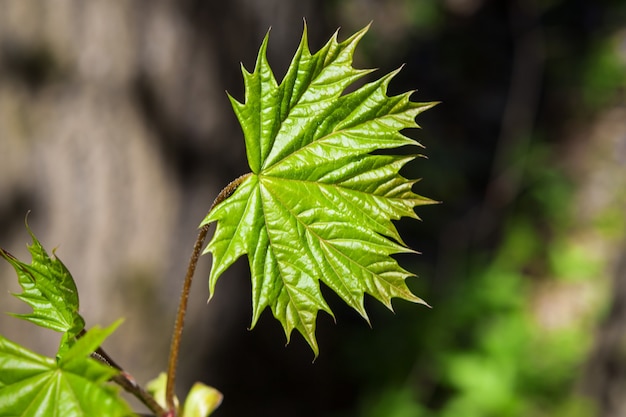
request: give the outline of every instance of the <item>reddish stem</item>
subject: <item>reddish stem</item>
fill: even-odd
[[[166,403],[169,413],[175,411],[175,379],[181,340],[187,308],[190,288],[199,258],[202,252],[202,248],[208,232],[209,224],[206,224],[201,227],[191,255],[182,289],[177,315],[172,336],[168,366],[166,392]],[[230,196],[244,180],[253,174],[249,173],[239,177],[227,185],[218,195],[209,209],[209,214],[213,208]]]

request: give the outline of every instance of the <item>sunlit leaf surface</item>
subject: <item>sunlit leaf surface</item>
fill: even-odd
[[[70,273],[62,262],[57,257],[50,257],[30,229],[28,229],[32,239],[32,244],[28,246],[32,259],[30,264],[20,261],[4,250],[0,248],[0,256],[4,257],[15,269],[18,277],[18,281],[23,290],[21,294],[13,294],[33,308],[33,312],[28,314],[15,314],[14,316],[24,319],[40,326],[64,333],[62,348],[69,347],[75,337],[85,326],[84,320],[79,313],[79,300],[76,285]]]
[[[267,306],[282,324],[288,340],[294,328],[301,332],[317,356],[318,348],[315,336],[316,318],[319,310],[332,314],[320,291],[320,280],[365,318],[364,293],[369,294],[391,308],[391,298],[396,297],[415,302],[424,302],[407,289],[405,279],[410,276],[390,255],[411,251],[401,239],[392,221],[404,217],[417,218],[414,207],[433,202],[412,192],[415,180],[406,180],[398,171],[416,156],[398,156],[371,152],[419,144],[399,132],[407,128],[416,128],[415,116],[436,104],[410,102],[411,92],[395,96],[387,96],[387,87],[397,70],[346,94],[345,88],[372,71],[352,68],[354,49],[368,28],[340,43],[335,36],[313,56],[308,49],[306,31],[283,81],[278,84],[266,59],[268,35],[261,46],[253,74],[243,69],[245,88],[245,103],[230,99],[243,130],[251,172],[228,199],[215,207],[202,224],[217,221],[217,229],[205,252],[211,252],[214,259],[209,281],[212,295],[219,277],[233,262],[244,254],[248,255],[252,278],[253,327]]]
[[[117,371],[96,361],[89,356],[118,325],[117,323],[105,329],[94,328],[79,339],[57,360],[36,354],[23,347],[0,336],[0,416],[19,416],[23,417],[48,416],[79,417],[123,417],[133,415],[127,404],[119,397],[118,390],[107,382]]]

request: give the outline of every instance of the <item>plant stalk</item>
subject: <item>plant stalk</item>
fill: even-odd
[[[189,262],[181,294],[171,342],[168,363],[166,394],[166,406],[170,412],[175,411],[175,380],[179,353],[181,340],[188,303],[189,294],[193,278],[199,258],[202,252],[202,248],[208,232],[209,224],[205,224],[200,228]],[[208,212],[210,214],[213,208],[230,196],[244,180],[253,174],[249,173],[239,177],[227,185],[218,195],[212,204]]]
[[[168,366],[166,392],[166,406],[170,411],[175,409],[174,396],[175,378],[181,339],[188,302],[190,288],[200,254],[201,256],[202,247],[210,225],[203,225],[199,231],[189,263],[182,290],[170,348],[170,353],[168,361]]]
[[[166,411],[157,402],[153,396],[139,385],[133,377],[120,366],[99,346],[96,351],[92,353],[92,357],[100,362],[121,372],[112,378],[112,381],[118,384],[126,391],[133,395],[157,416],[165,415]],[[76,336],[80,338],[87,332],[84,329]]]

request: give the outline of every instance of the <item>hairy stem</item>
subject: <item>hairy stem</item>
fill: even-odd
[[[166,404],[169,410],[175,410],[174,396],[175,378],[181,339],[188,302],[189,293],[193,277],[200,254],[201,256],[202,247],[208,231],[208,224],[200,229],[189,263],[182,290],[175,324],[170,347],[170,353],[168,363],[167,381],[166,390]]]
[[[187,308],[189,293],[196,268],[209,227],[207,224],[200,228],[189,262],[182,290],[171,342],[168,366],[166,392],[166,404],[169,411],[175,410],[175,379],[181,340]],[[230,196],[245,179],[251,175],[251,172],[239,177],[227,185],[218,195],[209,209],[209,214],[213,208]]]

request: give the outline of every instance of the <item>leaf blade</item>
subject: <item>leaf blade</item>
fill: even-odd
[[[212,297],[218,277],[239,257],[248,254],[252,281],[253,327],[267,306],[281,323],[288,341],[293,330],[298,329],[317,356],[318,349],[315,333],[317,313],[323,311],[333,315],[320,290],[320,282],[324,283],[368,321],[363,302],[365,294],[369,294],[391,309],[391,299],[395,297],[426,304],[411,292],[405,282],[411,274],[398,265],[392,255],[413,251],[406,247],[393,222],[403,217],[417,218],[414,207],[434,202],[411,191],[417,180],[409,180],[400,175],[400,169],[417,156],[383,155],[371,152],[420,144],[400,133],[404,129],[417,127],[415,116],[437,104],[412,102],[409,92],[394,96],[387,96],[388,85],[399,69],[346,94],[347,87],[371,71],[352,68],[353,51],[369,27],[363,29],[342,42],[337,42],[337,33],[313,56],[308,49],[306,27],[302,39],[283,81],[277,85],[266,58],[268,35],[264,38],[253,73],[244,70],[245,100],[243,104],[231,98],[235,112],[242,126],[252,175],[234,194],[208,214],[201,225],[217,222],[217,229],[204,253],[212,253],[214,262],[209,279]]]
[[[38,416],[42,415],[76,417],[123,417],[132,415],[130,408],[118,394],[118,390],[106,383],[117,371],[92,359],[88,355],[100,345],[115,329],[119,322],[104,329],[96,327],[87,332],[85,340],[81,339],[64,353],[64,357],[58,361],[54,359],[39,355],[7,339],[0,335],[0,416]]]
[[[50,257],[27,224],[27,229],[33,242],[27,246],[32,258],[30,265],[19,260],[6,251],[0,248],[0,254],[16,271],[18,278],[18,282],[24,292],[12,295],[29,305],[33,309],[33,313],[11,315],[31,322],[42,327],[64,333],[62,344],[70,344],[78,333],[85,327],[85,321],[79,313],[79,300],[76,285],[70,273],[63,263],[56,256]]]

